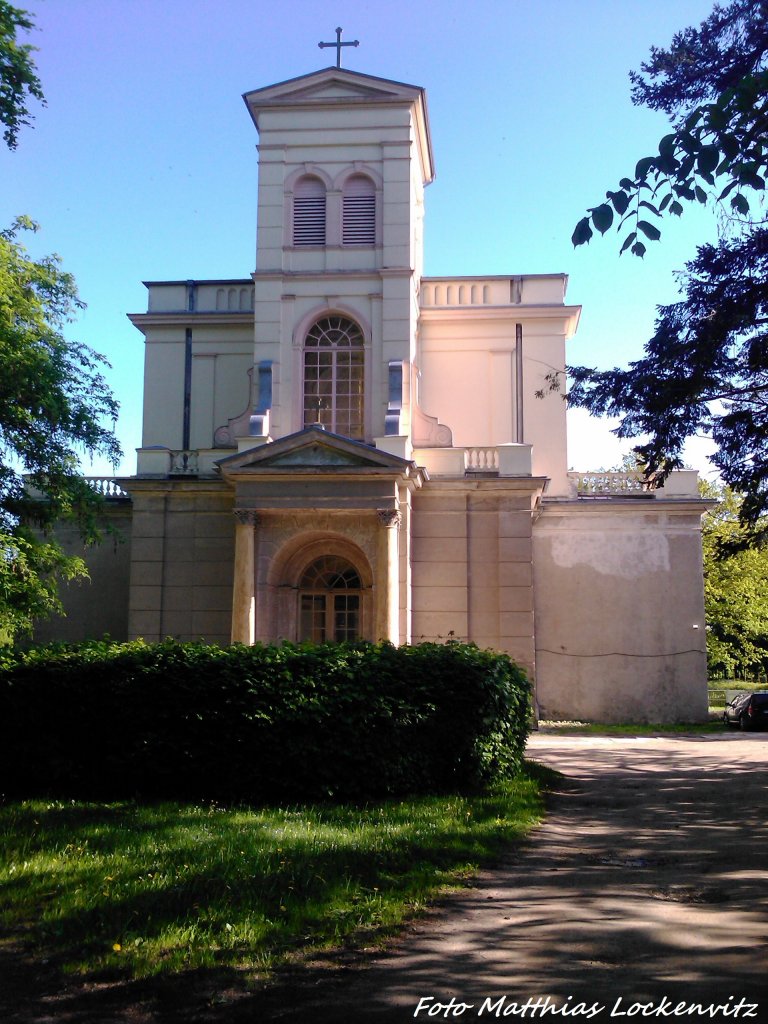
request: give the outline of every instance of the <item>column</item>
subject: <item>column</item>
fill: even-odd
[[[376,618],[376,639],[388,640],[394,644],[399,644],[399,561],[398,538],[401,521],[401,513],[396,509],[384,509],[376,511],[378,518],[383,528],[380,532],[379,551],[377,574],[377,590],[378,596]]]
[[[234,509],[236,521],[232,623],[231,641],[250,645],[254,645],[256,632],[255,583],[255,533],[259,520],[258,514],[254,510],[244,509]]]

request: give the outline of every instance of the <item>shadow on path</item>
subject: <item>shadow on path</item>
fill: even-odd
[[[562,772],[566,780],[551,798],[548,819],[514,857],[419,925],[392,951],[373,958],[366,970],[311,971],[287,977],[273,990],[245,995],[234,974],[178,980],[161,986],[137,983],[48,992],[42,977],[40,994],[19,1004],[11,985],[0,994],[0,1018],[9,1024],[43,1024],[48,1021],[134,1024],[185,1021],[237,1024],[277,1021],[337,1022],[413,1020],[420,998],[471,1004],[459,1019],[475,1020],[486,998],[502,1010],[486,1009],[480,1019],[497,1019],[510,1004],[550,996],[558,1006],[583,1002],[606,1007],[594,1020],[620,1020],[633,1002],[723,1004],[732,1009],[741,999],[760,1005],[756,1016],[692,1013],[666,1019],[691,1021],[754,1019],[768,1024],[767,938],[768,934],[768,736],[701,739],[566,737],[542,735],[532,737],[528,756]],[[417,1020],[457,1019],[454,1015],[424,1011]],[[509,1014],[507,1020],[542,1019],[531,1014]],[[583,1011],[567,1019],[591,1020]],[[546,1015],[544,1021],[563,1020],[565,1015]],[[636,1014],[623,1021],[650,1019]]]

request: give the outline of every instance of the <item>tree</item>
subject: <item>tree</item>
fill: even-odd
[[[106,361],[86,346],[66,339],[61,331],[81,307],[73,278],[62,270],[57,256],[33,261],[18,240],[19,231],[35,229],[34,223],[21,217],[11,229],[0,233],[0,488],[0,633],[6,640],[29,627],[34,618],[59,608],[55,580],[86,574],[82,560],[65,556],[50,534],[54,523],[64,517],[76,521],[85,543],[97,539],[97,515],[101,500],[79,473],[79,452],[103,454],[115,462],[121,451],[109,425],[117,415],[117,405],[100,370]]]
[[[121,452],[113,433],[104,423],[116,417],[117,406],[99,369],[106,361],[86,346],[65,340],[62,329],[82,306],[72,276],[61,270],[58,256],[32,261],[17,238],[21,230],[37,230],[29,218],[19,218],[9,230],[0,232],[0,482],[0,644],[10,642],[18,633],[30,630],[34,620],[61,609],[57,591],[57,580],[88,576],[83,559],[67,556],[50,533],[57,519],[75,519],[85,543],[98,539],[97,515],[101,500],[79,473],[78,451],[103,454],[116,462]],[[5,127],[3,138],[9,149],[16,149],[19,128],[29,123],[28,98],[45,101],[32,56],[35,47],[17,42],[18,30],[29,31],[35,26],[28,13],[0,0],[0,121]]]
[[[9,149],[16,149],[19,127],[30,124],[30,113],[26,105],[30,97],[45,104],[44,96],[32,57],[35,48],[28,44],[20,44],[17,40],[18,30],[29,31],[35,27],[27,11],[15,8],[4,0],[0,0],[0,121],[5,127],[3,138]]]
[[[658,309],[654,335],[646,345],[644,357],[623,368],[601,371],[584,367],[573,368],[569,402],[595,413],[621,417],[618,436],[643,439],[635,448],[648,473],[659,479],[680,465],[684,440],[697,433],[712,435],[719,449],[713,459],[725,483],[743,494],[739,515],[750,531],[739,536],[739,544],[768,535],[764,519],[768,511],[768,229],[764,226],[763,201],[768,162],[768,4],[764,0],[736,0],[725,7],[718,6],[698,29],[688,28],[675,35],[668,50],[653,48],[640,73],[631,73],[632,101],[669,114],[673,130],[661,139],[657,153],[639,160],[633,178],[625,178],[579,221],[572,238],[576,246],[589,241],[596,230],[603,234],[613,225],[628,229],[620,248],[642,258],[648,240],[659,240],[664,216],[681,215],[687,202],[714,203],[721,213],[721,236],[717,245],[700,245],[679,280],[684,299]]]
[[[642,258],[647,249],[641,237],[655,241],[662,235],[657,222],[666,214],[681,216],[686,202],[729,204],[731,214],[748,224],[751,207],[748,194],[764,192],[768,160],[768,4],[763,0],[736,0],[724,8],[716,5],[712,14],[698,29],[688,28],[674,36],[669,50],[652,48],[650,60],[641,66],[642,73],[630,72],[632,102],[665,112],[672,120],[673,131],[660,139],[658,153],[638,160],[633,178],[622,178],[617,190],[606,192],[606,201],[592,208],[577,224],[572,239],[577,246],[593,238],[593,227],[603,235],[620,216],[619,228],[629,221],[630,229],[620,248]]]
[[[738,538],[743,529],[739,523],[740,498],[729,489],[702,482],[702,496],[717,499],[719,504],[708,513],[703,522],[704,588],[707,625],[707,647],[708,669],[711,676],[754,678],[765,677],[768,667],[768,551],[752,547],[738,551],[728,559],[719,558],[723,546],[738,547]]]

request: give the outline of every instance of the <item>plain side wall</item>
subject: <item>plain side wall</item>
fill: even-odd
[[[129,616],[129,637],[157,641],[170,637],[182,640],[203,640],[214,643],[229,643],[231,634],[235,524],[232,490],[218,482],[132,480],[125,483],[131,488],[134,507]]]
[[[536,626],[537,697],[541,719],[617,722],[704,721],[707,716],[706,667],[700,517],[698,502],[657,502],[640,510],[636,503],[569,503],[547,507],[534,528],[534,583]]]
[[[115,641],[125,641],[128,637],[128,602],[132,523],[130,503],[122,502],[114,506],[106,505],[101,524],[103,529],[109,529],[101,543],[85,549],[74,524],[58,523],[55,530],[55,537],[68,555],[75,555],[84,558],[91,578],[60,585],[59,592],[65,612],[64,616],[57,615],[35,624],[33,639],[37,645],[53,641],[76,642],[88,639],[100,639],[107,635]]]
[[[414,495],[412,522],[412,641],[471,640],[480,646],[505,651],[532,676],[534,668],[534,623],[531,572],[531,494],[534,487],[521,480],[519,486],[505,487],[501,480],[483,482],[470,480],[432,481]]]

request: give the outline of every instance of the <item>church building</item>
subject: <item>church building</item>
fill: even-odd
[[[420,87],[332,67],[247,93],[244,102],[260,139],[255,273],[238,280],[148,281],[148,310],[129,317],[146,342],[143,438],[135,476],[120,480],[126,538],[117,555],[125,561],[125,636],[153,641],[168,637],[226,643],[383,639],[398,644],[459,639],[509,653],[534,680],[538,714],[543,718],[670,721],[706,718],[706,669],[700,525],[702,510],[694,472],[675,473],[656,491],[629,475],[569,473],[564,399],[547,388],[547,375],[566,371],[566,344],[577,329],[580,306],[568,303],[566,274],[427,277],[423,271],[425,192],[435,173],[426,98]],[[111,602],[121,600],[119,572],[109,582]]]

